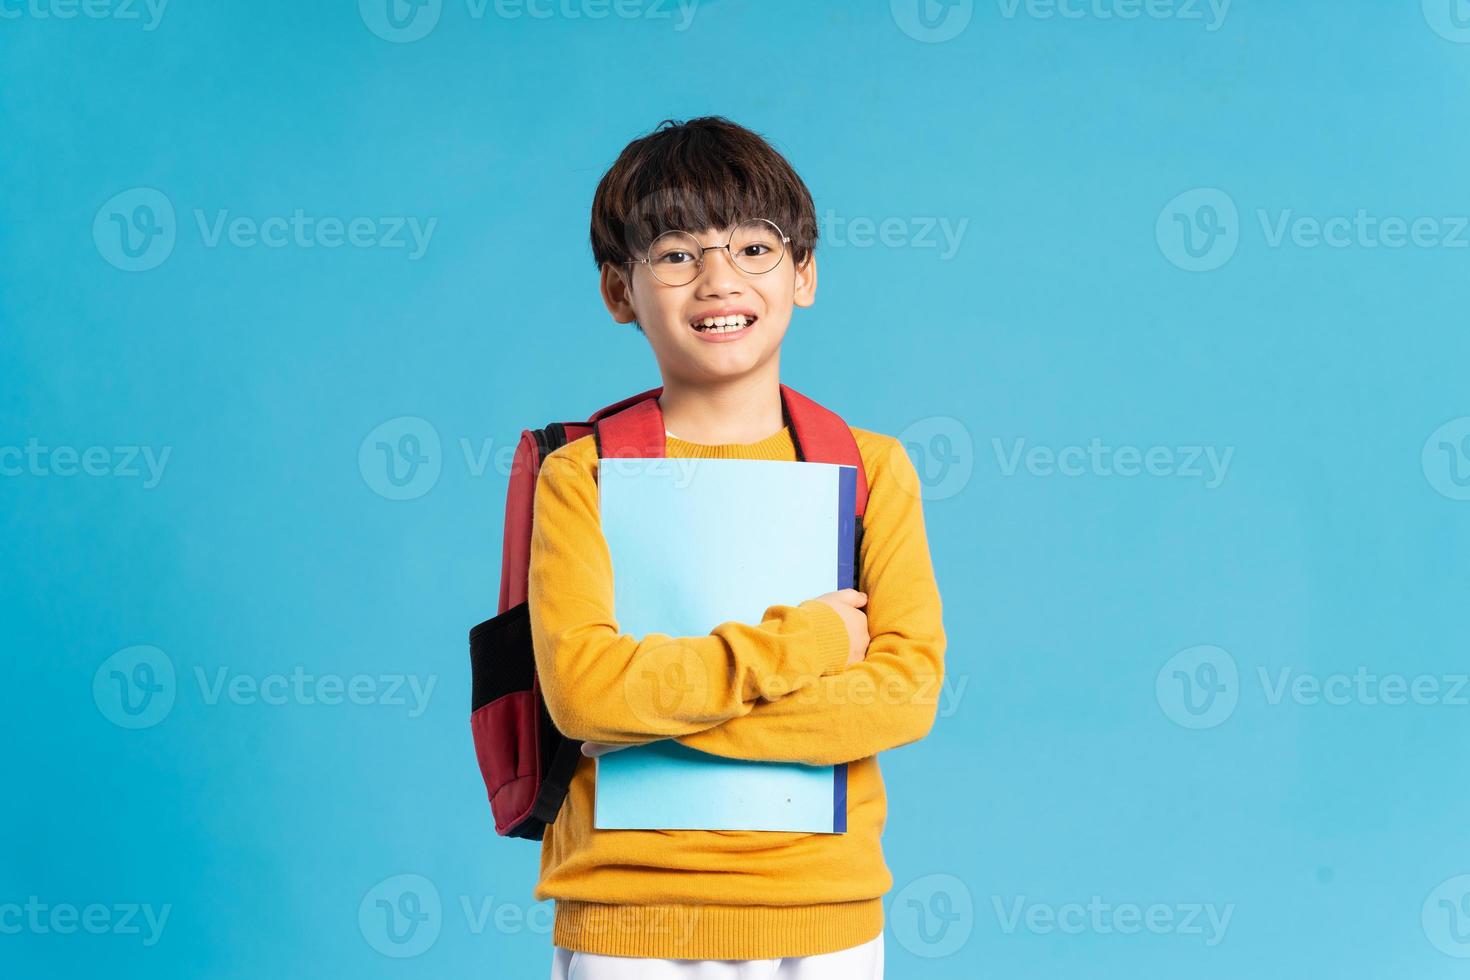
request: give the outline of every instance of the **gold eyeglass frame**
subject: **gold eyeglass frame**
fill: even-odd
[[[650,243],[643,258],[624,260],[625,265],[643,264],[648,266],[650,274],[657,281],[664,285],[677,286],[687,285],[695,280],[703,272],[704,260],[704,253],[711,250],[724,249],[733,267],[746,276],[765,275],[777,269],[788,253],[790,240],[781,227],[770,219],[746,219],[736,225],[736,231],[742,225],[755,222],[762,222],[769,225],[777,231],[782,245],[781,254],[771,268],[758,272],[747,272],[735,258],[729,247],[734,235],[733,229],[730,237],[724,244],[709,246],[702,246],[693,233],[677,229],[668,229],[659,233]],[[692,240],[699,251],[694,264],[695,272],[685,283],[669,283],[661,279],[654,270],[651,261],[652,245],[667,234],[682,234]]]

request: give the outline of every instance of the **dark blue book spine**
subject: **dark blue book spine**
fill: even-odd
[[[834,766],[834,802],[833,833],[846,833],[848,828],[847,823],[847,776],[848,764],[844,763]]]
[[[838,554],[838,574],[837,589],[855,588],[855,578],[854,557],[855,543],[857,472],[856,467],[840,466],[839,471],[839,502],[837,546]]]
[[[840,466],[839,473],[838,552],[838,574],[837,589],[855,588],[855,544],[857,472],[856,467]],[[834,765],[833,833],[847,833],[847,827],[848,764]]]

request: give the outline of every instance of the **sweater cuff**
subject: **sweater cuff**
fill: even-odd
[[[814,630],[814,661],[819,675],[827,675],[839,672],[846,668],[849,651],[849,638],[845,622],[835,609],[826,603],[816,599],[809,599],[800,603],[800,608],[806,609],[812,617]]]

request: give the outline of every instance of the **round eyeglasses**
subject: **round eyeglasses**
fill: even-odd
[[[727,242],[720,245],[702,246],[691,233],[680,231],[667,231],[660,234],[650,245],[644,258],[628,260],[624,264],[646,264],[654,277],[662,283],[674,286],[686,285],[694,280],[703,269],[705,252],[714,249],[725,249],[735,267],[751,276],[773,271],[780,263],[790,240],[775,223],[762,219],[750,219],[736,226]]]

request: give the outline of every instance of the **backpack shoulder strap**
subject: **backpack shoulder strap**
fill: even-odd
[[[841,417],[786,385],[781,384],[783,409],[792,427],[798,458],[804,461],[833,463],[854,466],[857,472],[856,514],[860,519],[865,512],[868,490],[864,464],[855,438],[849,426]]]
[[[661,386],[642,393],[599,412],[591,421],[599,458],[663,458],[666,451],[666,436],[661,409],[656,397],[663,391]]]
[[[658,386],[620,400],[597,411],[589,418],[587,423],[589,426],[604,418],[608,417],[636,404],[649,399],[655,399],[663,392],[663,386]]]

